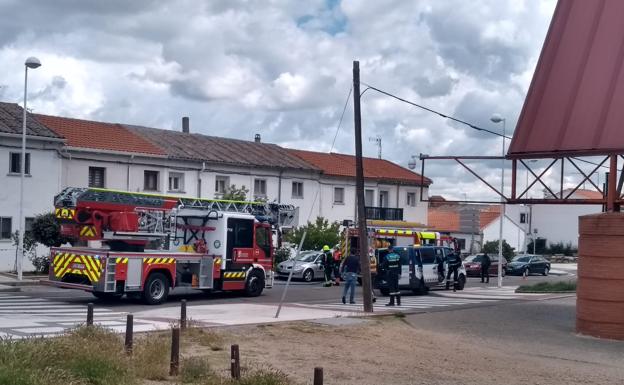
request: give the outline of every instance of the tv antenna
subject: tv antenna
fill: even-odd
[[[378,148],[378,159],[382,159],[382,139],[380,135],[375,136],[377,137],[369,137],[369,141],[374,142],[375,144]]]

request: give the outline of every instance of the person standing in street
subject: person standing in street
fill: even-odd
[[[333,269],[335,284],[335,286],[340,286],[341,275],[340,270],[342,255],[340,250],[339,245],[337,245],[333,253]]]
[[[486,281],[485,283],[489,283],[489,269],[491,265],[491,260],[487,253],[486,254],[485,252],[481,258],[481,283],[484,283],[484,278]]]
[[[324,287],[328,287],[332,286],[332,282],[333,262],[333,256],[331,250],[327,244],[323,248],[323,259],[322,257],[325,280]]]
[[[450,280],[451,274],[453,274],[453,290],[455,293],[458,283],[458,275],[459,269],[462,263],[462,261],[459,252],[452,252],[447,256],[447,260],[448,272],[446,278],[446,289],[449,290]]]
[[[401,307],[401,299],[399,285],[399,280],[401,273],[402,266],[401,265],[400,256],[394,252],[392,244],[388,248],[388,253],[385,257],[384,264],[385,269],[387,273],[387,279],[389,288],[390,302],[385,306],[395,306],[395,296],[396,298],[396,305]]]
[[[359,258],[356,254],[356,251],[353,247],[350,252],[348,257],[344,259],[340,267],[340,273],[344,280],[344,285],[342,297],[342,303],[346,305],[346,297],[349,290],[350,290],[349,299],[349,304],[355,304],[354,296],[355,292],[355,288],[357,280],[357,276],[360,272],[360,262]]]

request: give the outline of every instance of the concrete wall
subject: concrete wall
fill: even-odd
[[[61,188],[60,172],[61,168],[61,162],[56,150],[60,147],[58,143],[38,141],[28,138],[27,143],[27,153],[30,153],[30,175],[25,176],[24,185],[24,217],[33,217],[39,214],[50,212],[52,208],[53,197]],[[19,229],[19,196],[20,174],[9,174],[9,157],[11,152],[21,153],[21,141],[12,138],[0,137],[0,202],[0,217],[7,217],[12,219],[12,233]],[[16,247],[10,239],[0,239],[0,271],[14,271],[15,265]],[[23,267],[24,271],[34,270],[28,259],[24,259]],[[39,248],[38,253],[47,253],[46,248]]]

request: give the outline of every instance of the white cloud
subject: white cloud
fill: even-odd
[[[0,84],[0,97],[8,101],[21,101],[24,58],[36,54],[44,65],[30,76],[31,106],[38,112],[179,129],[181,116],[190,115],[192,131],[251,140],[256,132],[262,134],[263,141],[326,152],[330,147],[351,84],[352,59],[360,60],[362,80],[397,95],[494,130],[501,129],[488,120],[492,112],[505,114],[510,132],[515,124],[554,8],[554,0],[400,1],[317,0],[304,2],[283,0],[198,2],[194,0],[77,2],[72,0],[0,1]],[[447,155],[499,154],[500,140],[369,90],[362,98],[363,138],[382,135],[385,158],[406,165],[412,154]],[[482,196],[484,190],[454,167],[432,166],[433,192],[458,197],[459,191]],[[349,104],[333,150],[353,153],[353,110]],[[495,185],[499,177],[491,164],[482,166]],[[376,156],[375,144],[364,140],[365,155]]]

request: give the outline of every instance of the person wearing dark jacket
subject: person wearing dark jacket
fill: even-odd
[[[399,285],[399,281],[401,273],[402,268],[400,258],[398,254],[394,252],[392,244],[388,248],[388,253],[385,257],[383,264],[387,275],[387,279],[389,288],[390,302],[385,306],[395,306],[395,296],[396,298],[396,305],[401,307],[401,299]]]
[[[322,262],[324,270],[325,277],[325,281],[324,286],[328,287],[333,285],[332,284],[333,261],[333,256],[331,250],[327,244],[323,248],[323,255]]]
[[[486,279],[486,283],[489,283],[489,269],[491,265],[491,260],[487,253],[484,253],[481,259],[481,283],[484,283],[484,279]]]
[[[357,276],[360,272],[360,262],[359,257],[355,254],[355,249],[351,249],[348,257],[344,259],[340,268],[340,273],[344,280],[344,285],[342,297],[342,303],[346,305],[346,296],[348,291],[350,290],[349,301],[350,304],[355,304],[354,295],[355,291],[355,287],[357,280]]]
[[[447,260],[448,272],[446,278],[446,289],[449,290],[450,280],[451,274],[453,274],[453,290],[455,293],[458,283],[458,275],[459,269],[462,264],[462,261],[459,252],[454,252],[447,255]]]

